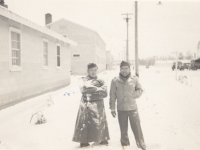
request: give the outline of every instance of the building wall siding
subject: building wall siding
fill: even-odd
[[[41,93],[49,90],[68,85],[70,82],[70,48],[68,44],[58,40],[48,35],[42,33],[36,30],[9,19],[0,15],[0,42],[0,88],[0,105],[3,105],[7,103],[17,101],[21,99]],[[9,27],[13,27],[17,28],[21,30],[21,37],[22,71],[10,71],[9,64],[10,57],[9,56]],[[49,66],[48,69],[43,69],[42,64],[43,51],[42,46],[42,38],[48,39],[49,48],[48,50],[49,54],[48,58],[49,62]],[[61,49],[61,68],[58,70],[57,66],[56,44],[60,43]]]
[[[110,51],[106,51],[106,69],[109,70],[112,68],[112,64],[111,55]]]
[[[98,35],[95,35],[95,44],[96,56],[97,60],[96,62],[98,66],[99,70],[99,72],[102,72],[106,70],[106,46],[104,42],[100,39]]]

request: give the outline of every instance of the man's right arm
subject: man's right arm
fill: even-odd
[[[116,86],[114,80],[114,78],[111,82],[110,93],[110,107],[111,111],[115,111],[116,95],[116,91],[117,92]]]

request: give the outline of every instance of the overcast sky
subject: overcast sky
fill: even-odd
[[[10,10],[29,20],[30,20],[44,27],[44,17],[45,13],[51,13],[53,16],[53,21],[64,18],[96,30],[100,33],[107,44],[107,49],[112,51],[113,55],[118,55],[118,52],[124,50],[126,46],[125,39],[126,41],[126,23],[121,14],[126,13],[133,13],[129,26],[130,28],[129,32],[130,38],[130,49],[131,59],[134,55],[134,1],[97,1],[95,0],[91,1],[83,0],[85,1],[70,0],[72,1],[64,0],[5,0]],[[197,44],[200,39],[200,2],[172,2],[162,1],[162,5],[157,5],[159,1],[144,2],[146,1],[139,1],[138,4],[139,48],[139,56],[143,58],[156,55],[164,55],[177,50],[183,52],[190,51],[195,52],[197,48]]]

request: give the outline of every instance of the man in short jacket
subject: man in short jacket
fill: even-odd
[[[117,103],[118,119],[119,123],[121,132],[121,142],[122,146],[126,146],[130,145],[128,134],[128,118],[130,121],[131,127],[134,134],[137,146],[143,150],[146,150],[146,148],[143,136],[142,130],[140,124],[140,120],[137,108],[136,100],[135,99],[139,98],[142,94],[143,91],[139,82],[138,78],[135,76],[131,75],[130,69],[130,65],[128,62],[122,61],[120,65],[120,71],[119,76],[114,78],[111,83],[110,94],[110,105],[111,113],[115,118],[116,114],[116,108],[115,110],[116,101],[117,99]]]

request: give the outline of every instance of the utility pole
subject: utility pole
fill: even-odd
[[[138,78],[139,76],[139,69],[138,66],[139,68],[138,53],[138,3],[139,2],[135,1],[135,74]],[[159,1],[158,5],[162,5],[161,1],[160,3]]]
[[[129,56],[128,58],[129,54],[129,44],[128,39],[129,35],[128,32],[128,28],[129,24],[128,23],[131,18],[129,18],[129,15],[132,15],[132,13],[125,13],[127,14],[123,14],[121,15],[126,15],[126,18],[123,18],[126,20],[127,24],[127,34],[126,47],[126,61],[129,62]]]
[[[138,78],[139,76],[139,72],[138,65],[139,67],[138,56],[138,5],[136,0],[135,2],[135,74]]]
[[[122,51],[123,55],[123,61],[127,60],[125,58],[125,47]]]

